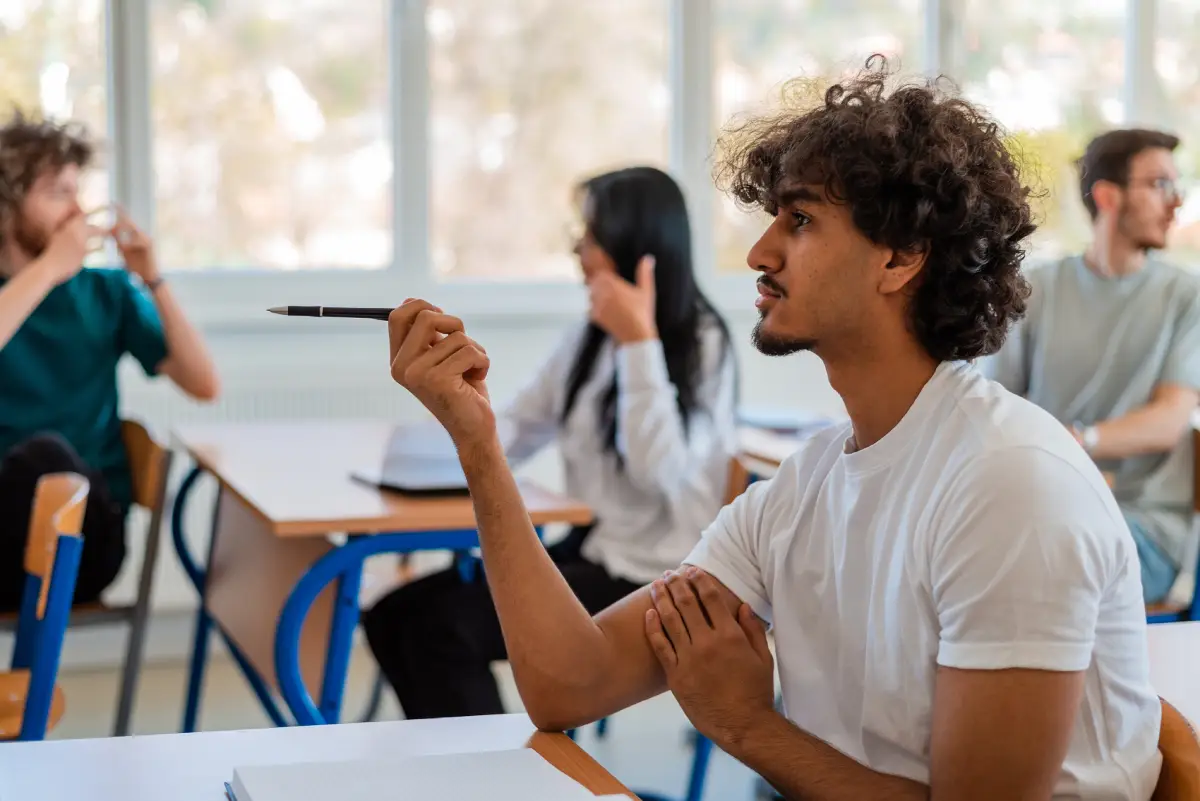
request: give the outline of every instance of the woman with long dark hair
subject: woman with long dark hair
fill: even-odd
[[[697,285],[693,269],[688,214],[680,187],[666,174],[654,168],[634,167],[600,175],[580,184],[578,196],[584,225],[575,247],[590,296],[589,320],[569,335],[503,415],[514,431],[506,449],[510,462],[522,461],[556,440],[562,453],[567,493],[591,506],[597,520],[592,526],[576,529],[549,550],[562,574],[589,612],[597,612],[681,563],[720,508],[735,443],[736,366],[727,327]],[[495,714],[504,711],[489,662],[506,658],[500,626],[485,581],[464,582],[457,570],[447,570],[400,587],[365,613],[363,623],[371,647],[408,718]]]

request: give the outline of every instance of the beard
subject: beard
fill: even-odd
[[[1124,237],[1137,249],[1144,252],[1152,250],[1162,249],[1166,246],[1165,237],[1157,234],[1148,223],[1139,225],[1129,212],[1124,212],[1117,219],[1117,230]]]
[[[753,330],[751,338],[752,343],[757,350],[764,355],[774,357],[791,355],[798,352],[814,350],[816,344],[815,340],[799,338],[787,338],[764,332],[763,327],[765,315],[761,314]]]
[[[13,239],[15,244],[31,259],[35,259],[41,256],[48,246],[50,234],[45,227],[36,223],[23,213],[18,211],[14,222]]]

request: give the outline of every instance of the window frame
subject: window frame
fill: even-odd
[[[381,269],[225,270],[170,271],[167,275],[196,322],[206,327],[255,327],[272,323],[263,312],[267,306],[289,303],[363,305],[368,299],[419,296],[449,304],[462,316],[513,322],[528,317],[577,319],[587,305],[582,287],[573,282],[436,280],[430,262],[430,174],[428,37],[425,22],[428,0],[376,0],[388,4],[390,138],[394,165],[392,188],[393,261]],[[699,282],[719,308],[734,313],[752,308],[753,274],[717,270],[713,219],[716,198],[711,179],[714,89],[714,0],[660,0],[668,4],[668,83],[671,94],[667,164],[684,189],[693,221],[693,243]],[[107,0],[108,138],[113,159],[111,193],[153,234],[155,229],[150,94],[150,0]],[[1127,0],[1127,37],[1125,122],[1154,123],[1145,87],[1153,84],[1156,0]],[[958,0],[924,0],[923,72],[954,74],[950,59]]]

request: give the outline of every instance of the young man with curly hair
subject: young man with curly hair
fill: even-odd
[[[110,230],[90,226],[78,200],[80,174],[90,163],[94,151],[82,129],[16,115],[0,128],[0,609],[18,608],[24,587],[23,556],[34,490],[41,475],[69,470],[88,476],[91,488],[83,525],[84,542],[75,601],[92,602],[116,578],[125,555],[124,519],[132,498],[132,483],[121,435],[116,367],[123,354],[130,353],[148,374],[165,374],[189,396],[209,400],[217,394],[217,375],[201,337],[189,323],[160,273],[150,239],[121,213]],[[125,269],[82,269],[86,253],[112,236],[124,261]]]
[[[520,693],[533,720],[547,730],[578,726],[670,689],[696,728],[791,798],[815,801],[955,799],[1149,798],[1159,773],[1160,705],[1149,683],[1141,589],[1134,545],[1101,474],[1063,426],[1042,410],[987,380],[965,362],[998,350],[1011,323],[1024,312],[1028,288],[1019,268],[1031,223],[1026,189],[994,123],[973,106],[925,84],[889,89],[885,70],[872,69],[829,90],[819,106],[750,122],[733,133],[719,174],[735,196],[775,217],[747,258],[759,277],[757,346],[770,356],[809,350],[821,358],[851,420],[813,435],[770,481],[758,483],[720,513],[682,567],[591,618],[573,596],[539,543],[504,458],[485,384],[489,358],[457,319],[422,301],[405,302],[390,319],[392,375],[438,416],[457,444],[475,506],[486,568]],[[774,709],[773,664],[763,625],[772,626],[786,711]]]
[[[1027,315],[1015,329],[1002,350],[983,365],[985,374],[1050,412],[1071,431],[1104,472],[1111,474],[1113,488],[1138,549],[1145,602],[1156,603],[1165,599],[1184,564],[1194,565],[1192,415],[1200,398],[1200,281],[1195,274],[1175,267],[1151,254],[1164,247],[1182,198],[1173,152],[1181,141],[1172,134],[1143,128],[1107,131],[1092,141],[1079,161],[1081,198],[1092,220],[1093,240],[1086,252],[1027,271],[1033,289]]]

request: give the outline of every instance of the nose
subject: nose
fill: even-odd
[[[746,261],[748,266],[752,271],[771,274],[779,271],[782,266],[782,253],[775,243],[772,231],[773,226],[769,226],[748,252]]]

